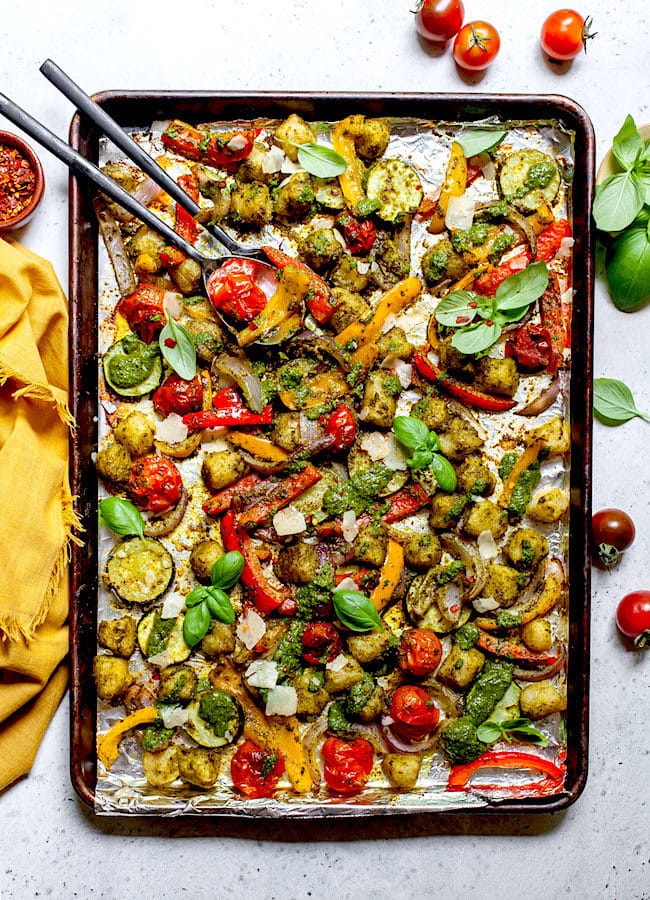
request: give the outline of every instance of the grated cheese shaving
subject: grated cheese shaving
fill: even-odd
[[[288,685],[277,685],[268,694],[265,712],[267,716],[275,715],[286,716],[291,716],[296,713],[298,700],[295,688]]]
[[[236,629],[236,634],[239,639],[247,649],[252,650],[263,636],[267,630],[265,622],[254,609],[249,608],[246,613],[240,620]]]

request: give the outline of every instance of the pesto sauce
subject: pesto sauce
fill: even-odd
[[[509,249],[514,244],[514,234],[507,232],[503,232],[497,236],[490,246],[488,257],[490,262],[494,264],[498,262],[505,251]]]
[[[347,510],[353,510],[358,515],[373,508],[376,504],[378,495],[390,481],[394,474],[388,467],[383,464],[379,463],[364,471],[355,474],[339,488],[331,488],[326,491],[323,498],[323,508],[328,514],[340,516]]]
[[[452,581],[459,575],[465,571],[465,564],[457,560],[451,563],[447,566],[436,577],[436,581],[439,586],[443,586],[450,583]]]
[[[517,521],[521,519],[525,513],[527,506],[531,502],[534,489],[537,487],[541,478],[540,465],[539,461],[536,461],[520,475],[515,484],[508,504],[506,510],[510,521]]]
[[[471,226],[469,230],[463,230],[461,229],[454,231],[451,237],[452,246],[456,252],[460,253],[469,249],[470,247],[483,245],[487,239],[488,233],[488,225],[483,222],[476,222]]]
[[[444,730],[442,734],[442,741],[444,753],[452,764],[467,764],[478,758],[488,748],[487,744],[479,740],[474,722],[466,715],[451,721]]]
[[[211,689],[202,694],[199,701],[199,716],[212,727],[213,733],[219,737],[225,737],[227,732],[235,733],[238,729],[239,712],[237,702],[231,695],[219,690]]]
[[[112,353],[109,357],[107,366],[109,380],[118,388],[132,388],[145,381],[152,371],[155,360],[159,354],[157,344],[147,345],[134,335],[128,335],[120,341],[119,351]]]
[[[166,648],[170,634],[176,623],[176,618],[167,619],[163,619],[159,610],[155,611],[153,625],[146,644],[146,656],[151,657],[163,652]]]
[[[492,661],[488,660],[467,694],[465,705],[465,716],[477,726],[488,718],[512,682],[513,663],[504,661]]]
[[[523,187],[527,192],[537,189],[544,189],[551,183],[557,172],[557,165],[550,159],[534,163],[529,168],[527,172]]]
[[[470,650],[477,642],[480,636],[478,627],[472,623],[468,622],[457,630],[454,634],[454,640],[461,650]]]
[[[442,250],[438,250],[433,253],[427,258],[423,273],[427,282],[434,282],[440,280],[446,273],[449,260],[449,254]]]
[[[143,730],[142,737],[142,748],[146,751],[157,751],[165,749],[169,744],[174,735],[174,729],[161,728],[155,725],[150,725]]]
[[[305,626],[303,621],[295,621],[290,624],[286,633],[280,642],[274,654],[273,659],[277,664],[279,674],[278,681],[283,682],[291,681],[303,671],[304,665],[302,658],[302,636]]]

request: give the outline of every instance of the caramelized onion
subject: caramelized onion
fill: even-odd
[[[550,385],[537,397],[522,408],[515,411],[517,415],[526,416],[532,416],[537,415],[545,411],[554,403],[558,395],[560,387],[559,378],[554,378]]]
[[[182,488],[178,503],[170,510],[164,513],[160,516],[153,517],[148,520],[144,527],[144,533],[147,537],[158,538],[166,535],[172,532],[181,522],[186,510],[188,503],[188,494],[184,486]]]
[[[523,681],[532,682],[537,682],[545,680],[554,676],[563,669],[566,659],[566,655],[563,647],[556,662],[540,669],[527,669],[520,667],[516,667],[513,671],[513,678]]]
[[[262,385],[260,380],[255,374],[247,361],[238,357],[223,354],[213,360],[212,369],[214,374],[223,377],[226,381],[239,387],[246,403],[251,410],[256,413],[261,413],[264,408],[264,403]]]
[[[311,355],[322,356],[324,355],[332,359],[346,372],[350,371],[350,363],[340,345],[338,345],[330,335],[320,334],[304,329],[295,336],[291,341],[292,348],[296,347],[307,349]]]
[[[486,566],[477,549],[452,533],[445,533],[440,535],[440,542],[445,550],[453,554],[463,562],[465,566],[471,569],[474,577],[474,582],[463,597],[463,601],[471,601],[480,594],[487,580],[488,575]]]

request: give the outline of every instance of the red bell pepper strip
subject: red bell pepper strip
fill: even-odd
[[[556,254],[560,248],[563,239],[568,238],[572,236],[572,230],[568,221],[564,219],[560,219],[552,224],[538,235],[536,245],[536,252],[535,261],[550,261]]]
[[[552,347],[556,362],[560,363],[563,357],[563,352],[569,341],[568,330],[565,323],[570,323],[571,312],[570,307],[565,310],[562,304],[559,286],[556,276],[552,273],[547,287],[540,299],[540,306],[542,325],[549,331]]]
[[[532,651],[527,648],[520,642],[514,639],[499,637],[479,629],[479,637],[476,643],[479,648],[498,657],[517,662],[524,666],[551,666],[560,658],[556,655]]]
[[[236,497],[245,499],[246,495],[259,486],[262,482],[262,478],[256,473],[252,473],[247,475],[210,497],[203,506],[203,511],[208,515],[218,515],[230,509]]]
[[[529,769],[542,773],[548,777],[540,781],[525,785],[481,785],[481,789],[497,788],[518,789],[538,789],[542,791],[549,791],[556,790],[563,782],[566,769],[564,764],[559,765],[535,754],[516,751],[491,751],[483,754],[471,763],[454,766],[449,775],[447,790],[452,791],[468,790],[470,780],[475,773],[484,768],[500,768]],[[478,784],[474,786],[475,790],[479,788]]]
[[[181,264],[187,257],[182,251],[177,248],[169,246],[165,246],[160,252],[159,255],[163,266],[175,268]]]
[[[255,129],[244,131],[211,133],[197,129],[179,120],[173,120],[162,136],[162,143],[166,148],[191,160],[203,162],[213,166],[226,166],[244,159],[250,155],[255,140],[262,129]]]
[[[252,541],[243,529],[237,524],[235,513],[229,509],[221,519],[220,528],[223,545],[226,552],[237,551],[241,553],[244,558],[245,564],[241,576],[241,582],[247,590],[248,596],[259,612],[267,614],[273,612],[292,599],[292,594],[287,587],[277,588],[269,582],[263,570]]]
[[[176,219],[174,229],[178,235],[190,243],[194,245],[196,241],[198,233],[198,226],[196,220],[181,206],[177,202],[175,210]],[[183,174],[177,180],[179,185],[195,203],[199,203],[199,191],[198,178],[193,174]]]
[[[388,510],[380,517],[386,524],[392,524],[412,515],[429,503],[431,498],[424,488],[419,483],[413,483],[398,491],[389,498],[390,505]],[[316,531],[319,537],[323,538],[336,537],[341,537],[343,532],[341,519],[336,519],[316,525]],[[357,518],[357,525],[360,530],[372,522],[372,517],[365,513]]]
[[[531,254],[526,250],[510,260],[498,266],[488,269],[488,271],[476,278],[474,282],[474,290],[478,293],[484,296],[494,296],[500,284],[512,275],[525,269],[531,263]]]
[[[312,465],[308,463],[303,470],[281,481],[270,490],[267,495],[251,506],[238,516],[238,525],[243,528],[249,528],[261,525],[269,520],[280,510],[289,504],[323,478],[321,472]]]
[[[422,355],[415,353],[413,359],[415,366],[421,376],[438,384],[446,393],[459,400],[465,405],[491,412],[499,412],[511,409],[516,405],[515,401],[509,398],[496,397],[464,384],[454,379],[438,368]]]
[[[204,428],[235,427],[247,425],[271,425],[273,420],[273,406],[267,405],[261,414],[253,413],[244,407],[236,407],[228,409],[190,413],[184,416],[182,420],[190,433]]]
[[[306,300],[307,307],[314,318],[320,324],[326,324],[330,319],[335,309],[331,292],[326,282],[301,261],[272,246],[261,246],[263,251],[272,264],[281,270],[288,266],[291,266],[310,276],[310,285]]]

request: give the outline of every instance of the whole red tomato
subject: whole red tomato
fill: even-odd
[[[584,47],[586,52],[586,40],[594,38],[596,33],[589,32],[592,22],[591,17],[583,18],[577,11],[570,9],[560,9],[550,14],[544,22],[541,31],[540,39],[543,50],[552,60],[563,61],[570,60],[576,57]]]
[[[641,648],[646,646],[650,640],[650,591],[641,590],[630,593],[623,597],[618,606],[616,616],[617,625],[620,631],[628,637],[633,639],[635,646]]]
[[[195,376],[190,382],[185,380],[173,372],[154,393],[152,397],[155,411],[164,418],[171,413],[175,413],[181,416],[201,409],[203,401],[203,389],[199,377]]]
[[[592,517],[592,536],[597,555],[594,562],[605,568],[611,568],[619,562],[623,552],[629,548],[635,539],[635,527],[633,521],[627,513],[619,509],[613,508],[608,508],[596,512]]]
[[[214,307],[224,313],[242,322],[250,322],[265,309],[267,297],[255,281],[259,271],[259,267],[254,260],[233,258],[228,260],[212,273],[207,283],[208,296]]]
[[[374,244],[377,234],[377,230],[374,224],[369,220],[360,221],[351,216],[346,212],[338,214],[336,221],[337,226],[341,228],[348,249],[352,255],[363,255],[368,253]]]
[[[182,480],[179,470],[173,462],[165,457],[144,457],[132,466],[127,488],[133,502],[142,509],[156,513],[163,513],[173,508],[180,498],[182,487]]]
[[[453,53],[455,61],[460,67],[469,71],[479,71],[486,68],[498,54],[500,47],[500,38],[498,32],[491,24],[484,21],[475,21],[464,25],[457,35],[453,47]]]
[[[390,716],[392,720],[391,729],[398,737],[408,741],[421,741],[435,730],[439,720],[440,713],[433,700],[425,690],[416,686],[406,685],[397,688],[393,695],[390,710]]]
[[[399,650],[399,663],[401,668],[415,676],[422,676],[432,673],[438,666],[442,657],[442,646],[440,640],[434,632],[424,628],[413,628],[405,632],[402,637]]]
[[[442,42],[446,42],[456,35],[462,26],[464,14],[464,7],[461,0],[420,0],[415,11],[416,28],[421,36],[428,40]]]
[[[144,343],[149,344],[158,336],[166,321],[166,315],[164,311],[163,304],[165,293],[160,287],[143,282],[137,286],[136,290],[122,298],[118,304],[116,310],[127,319],[129,326],[139,337]]]
[[[334,445],[335,449],[342,451],[350,449],[357,435],[357,423],[354,415],[348,406],[341,404],[328,416],[323,416],[322,422],[325,426],[325,430],[326,434],[334,438]]]
[[[311,665],[317,665],[334,660],[341,652],[342,646],[338,631],[332,624],[325,622],[313,622],[307,624],[302,635],[302,642],[303,648],[302,655],[304,660]]]
[[[231,761],[231,777],[235,788],[247,797],[252,798],[269,797],[274,793],[279,779],[283,773],[285,768],[282,757],[274,751],[261,748],[250,740],[246,740],[238,748]]]
[[[368,780],[373,767],[373,749],[371,744],[363,739],[356,739],[350,742],[334,737],[329,737],[323,745],[322,751],[324,763],[324,777],[329,787],[336,792],[348,794],[360,792]]]
[[[548,368],[554,359],[550,332],[542,326],[533,323],[524,325],[516,330],[513,337],[506,342],[505,351],[506,357],[515,358],[519,366],[528,371],[533,371]]]

